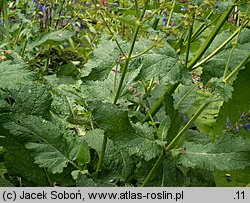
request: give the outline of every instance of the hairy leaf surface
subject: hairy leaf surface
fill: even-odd
[[[144,126],[136,125],[132,126],[128,118],[128,113],[111,104],[106,104],[98,101],[96,102],[92,102],[91,106],[93,107],[93,115],[99,127],[104,130],[108,137],[113,141],[115,146],[119,148],[120,150],[124,150],[128,152],[130,156],[135,155],[144,157],[147,161],[155,157],[159,154],[160,150],[159,146],[155,143],[154,138],[152,134],[145,124]],[[146,130],[149,134],[144,134]]]
[[[214,169],[223,170],[232,170],[243,169],[250,166],[250,139],[244,139],[240,137],[236,137],[232,135],[226,134],[219,139],[216,143],[209,143],[205,145],[197,144],[189,142],[185,142],[183,145],[184,152],[183,150],[178,156],[178,162],[186,167],[189,167],[197,169],[216,170]]]
[[[20,116],[12,122],[5,124],[5,128],[9,129],[11,133],[17,136],[22,136],[31,141],[26,144],[27,148],[33,151],[35,158],[35,163],[39,164],[39,166],[48,168],[49,171],[53,173],[61,173],[66,166],[70,163],[74,165],[78,165],[74,162],[78,162],[80,166],[85,163],[89,162],[90,157],[88,147],[86,143],[80,141],[73,137],[72,133],[64,129],[60,129],[56,124],[35,116]]]

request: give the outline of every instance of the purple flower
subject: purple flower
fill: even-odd
[[[244,127],[246,130],[250,130],[250,123],[246,124],[245,123]]]
[[[171,27],[174,27],[175,25],[175,23],[173,22],[171,22]]]
[[[228,116],[226,119],[226,125],[227,127],[231,126],[230,119]]]
[[[39,9],[42,11],[46,11],[46,5],[44,3],[40,3],[39,5]]]
[[[168,25],[167,24],[167,18],[165,16],[163,19],[162,17],[163,25],[164,26]]]
[[[181,5],[181,9],[179,10],[184,11],[187,9],[185,7]]]
[[[239,131],[239,127],[237,125],[235,128],[236,133],[240,132]]]
[[[236,16],[237,14],[238,16],[239,10],[238,8],[235,12]]]

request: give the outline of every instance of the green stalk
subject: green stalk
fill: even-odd
[[[171,142],[165,149],[166,152],[167,152],[173,148],[176,142],[189,128],[196,119],[209,104],[210,103],[206,103],[202,105],[195,114],[189,121],[181,130],[175,137]],[[163,152],[162,152],[151,170],[144,181],[142,185],[142,187],[144,187],[148,185],[148,184],[151,180],[158,170],[164,159],[165,153]]]
[[[171,9],[170,14],[168,18],[167,26],[170,26],[172,17],[173,15],[174,9],[176,2],[177,1],[173,0],[172,8]]]
[[[223,79],[224,79],[226,78],[229,67],[230,62],[233,55],[233,53],[236,47],[240,37],[240,34],[244,24],[240,26],[240,30],[239,31],[235,42],[231,44],[233,44],[233,46],[231,50],[227,61],[225,71],[224,69]]]
[[[215,27],[210,34],[205,42],[194,57],[188,64],[187,67],[188,69],[192,69],[192,68],[199,60],[203,55],[214,39],[225,22],[228,18],[234,7],[234,5],[231,5],[228,10],[222,14],[217,23]],[[239,0],[235,0],[234,3],[238,1]]]
[[[190,28],[189,26],[188,37],[188,41],[186,49],[185,63],[185,67],[187,67],[189,55],[191,42],[193,28],[195,16],[195,14],[193,11],[192,18],[192,22]]]
[[[162,106],[163,100],[164,102],[165,95],[170,94],[172,94],[176,88],[177,88],[180,83],[177,83],[173,85],[169,85],[169,86],[163,94],[157,101],[154,105],[149,111],[146,115],[143,121],[144,122],[145,122],[149,120],[150,120],[150,115],[153,116],[157,113]]]
[[[204,23],[202,23],[199,27],[194,33],[192,36],[192,41],[199,36],[199,34],[203,32],[204,30],[205,29],[209,26]],[[209,20],[213,13],[212,10],[207,17],[208,21]]]
[[[156,162],[153,167],[150,171],[143,183],[142,186],[142,187],[146,187],[151,180],[158,170],[163,161],[165,156],[165,152],[163,150],[160,156],[159,156]]]
[[[16,37],[15,42],[13,46],[14,47],[15,47],[20,36],[20,34],[23,28],[24,23],[23,21],[19,29],[18,33]]]
[[[173,148],[174,146],[174,145],[179,138],[181,138],[181,137],[189,128],[194,122],[197,118],[210,103],[206,103],[202,105],[197,111],[194,115],[189,121],[181,130],[170,143],[165,149],[167,152]]]
[[[147,2],[149,1],[146,1],[145,4],[143,12],[140,18],[137,22],[137,23],[134,33],[131,46],[127,57],[125,61],[125,62],[121,76],[121,77],[117,91],[113,103],[116,104],[121,93],[122,86],[125,78],[125,76],[127,72],[128,66],[131,59],[131,56],[134,48],[138,33],[139,33],[140,25],[141,27],[141,22],[145,13],[147,6]]]
[[[180,105],[188,96],[192,91],[200,85],[200,83],[196,83],[198,84],[193,85],[187,93],[180,99],[176,105],[176,109],[178,109]]]
[[[45,72],[48,73],[48,69],[50,60],[51,48],[49,45],[48,54],[46,59],[45,68]]]
[[[236,30],[235,31],[227,40],[226,40],[217,48],[210,54],[204,59],[198,63],[195,64],[192,69],[193,70],[197,68],[203,64],[219,52],[237,35],[241,28],[240,27]],[[250,21],[246,21],[243,26],[245,27],[248,23]]]
[[[2,5],[3,3],[3,16],[5,25],[5,29],[6,39],[8,43],[7,48],[7,49],[11,49],[11,42],[9,30],[8,11],[7,4],[7,0],[3,0]]]
[[[103,140],[101,152],[97,166],[95,173],[95,174],[97,177],[99,172],[100,172],[103,162],[106,149],[107,144],[107,140],[108,140],[107,136],[105,133]]]
[[[125,61],[124,70],[123,68],[122,74],[118,88],[116,93],[115,98],[113,102],[113,104],[116,104],[121,92],[122,86],[125,76],[125,75],[127,71],[129,62],[131,58],[132,53],[134,48],[135,43],[139,30],[141,23],[142,20],[146,10],[148,2],[148,0],[145,3],[144,9],[142,14],[140,18],[137,23],[137,26],[136,26],[132,42],[129,53]],[[100,156],[98,161],[97,168],[95,172],[95,174],[97,177],[102,167],[103,162],[105,154],[108,139],[107,135],[104,135],[102,146],[102,148]]]
[[[236,74],[237,74],[240,69],[250,60],[250,52],[239,65],[223,80],[225,83],[228,83],[231,78]]]

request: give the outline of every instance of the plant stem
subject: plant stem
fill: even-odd
[[[175,137],[171,142],[165,149],[166,152],[168,153],[174,146],[176,142],[189,128],[196,119],[209,104],[210,103],[206,103],[202,105],[195,114],[189,121],[181,130]],[[144,187],[148,185],[148,184],[156,173],[161,164],[164,159],[165,154],[163,151],[158,158],[156,162],[151,170],[144,181],[142,185]]]
[[[192,18],[192,22],[190,27],[189,25],[188,37],[188,41],[186,49],[185,66],[186,67],[187,67],[189,55],[191,42],[193,28],[195,16],[195,14],[193,11]]]
[[[235,42],[231,44],[233,44],[233,46],[230,52],[226,65],[226,67],[224,71],[223,78],[224,79],[226,78],[229,67],[230,62],[233,55],[233,53],[236,47],[239,40],[241,31],[243,27],[243,26],[244,25],[240,26],[240,30],[239,31]]]
[[[149,111],[146,115],[143,121],[144,122],[148,121],[150,119],[150,115],[153,116],[157,113],[162,106],[163,100],[164,102],[165,95],[170,94],[172,94],[176,88],[177,88],[180,83],[177,83],[173,85],[169,85],[169,86],[163,94],[157,101],[154,105]]]
[[[234,5],[233,5],[229,7],[229,9],[222,14],[217,22],[217,23],[212,31],[205,42],[194,57],[188,64],[187,67],[188,69],[192,69],[192,68],[199,60],[203,55],[214,39],[225,22],[228,18],[234,7]],[[237,0],[233,1],[235,2],[239,1]]]
[[[124,79],[127,72],[128,66],[131,59],[131,57],[135,44],[137,37],[141,24],[141,22],[145,13],[147,6],[148,1],[145,2],[145,3],[143,12],[140,18],[137,22],[136,24],[137,24],[135,29],[133,37],[131,46],[127,57],[126,58],[124,66],[122,72],[121,77],[117,91],[113,103],[116,104],[121,93],[121,91]]]
[[[192,91],[200,85],[200,83],[196,83],[198,84],[193,85],[187,93],[180,99],[176,105],[176,109],[178,109],[180,105],[188,96]]]
[[[197,111],[194,115],[189,121],[179,132],[175,137],[165,149],[167,152],[173,148],[175,143],[176,143],[176,142],[189,128],[197,118],[210,103],[206,103],[202,105]]]
[[[162,151],[156,162],[153,167],[150,171],[143,183],[142,186],[142,187],[146,187],[151,180],[158,170],[158,168],[159,168],[161,164],[164,159],[165,155],[165,153],[166,152]]]
[[[47,74],[49,69],[50,57],[51,52],[51,48],[49,45],[48,52],[48,53],[45,65],[45,73]]]
[[[239,65],[223,80],[225,83],[229,83],[228,82],[234,75],[238,73],[238,72],[250,59],[250,52]]]
[[[113,104],[116,104],[121,92],[122,86],[125,76],[125,75],[127,71],[129,62],[131,60],[130,56],[131,57],[134,47],[135,43],[139,30],[141,23],[142,20],[146,10],[148,2],[148,0],[145,3],[143,12],[140,18],[137,22],[137,25],[134,34],[132,42],[129,53],[125,61],[125,64],[123,69],[122,74],[118,88],[116,93],[115,98],[113,102]],[[102,146],[102,148],[100,156],[98,161],[97,168],[95,172],[95,175],[98,176],[98,174],[102,167],[103,161],[105,154],[108,138],[105,134],[104,136]]]
[[[170,14],[168,18],[167,26],[170,26],[172,17],[173,15],[174,9],[176,2],[177,1],[173,0],[172,8],[171,9]]]
[[[126,55],[120,45],[115,36],[113,32],[106,21],[103,15],[102,14],[101,12],[100,15],[103,21],[108,29],[110,33],[114,38],[114,40],[118,47],[123,56],[126,57]]]
[[[106,148],[108,137],[107,139],[107,135],[104,135],[102,146],[101,152],[97,166],[96,171],[97,172],[95,172],[98,177],[98,175],[99,171],[100,172],[103,162]]]
[[[5,28],[5,32],[7,43],[8,41],[7,49],[11,49],[11,43],[9,30],[9,26],[8,11],[7,4],[7,0],[3,0],[3,13]]]
[[[192,69],[193,70],[197,68],[203,64],[215,55],[220,51],[222,50],[222,48],[226,46],[237,34],[240,30],[242,28],[237,28],[239,29],[235,30],[235,32],[226,40],[217,48],[210,54],[204,59],[198,63],[195,64]],[[246,21],[244,24],[244,28],[248,23],[249,21]]]

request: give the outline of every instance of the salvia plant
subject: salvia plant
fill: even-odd
[[[107,186],[114,187],[133,186],[137,187],[156,186],[250,186],[250,92],[248,88],[250,76],[250,57],[249,0],[216,1],[210,0],[205,1],[193,0],[186,1],[137,0],[133,1],[125,0],[116,1],[104,0],[98,1],[64,0],[60,1],[40,0],[9,1],[2,0],[0,6],[1,17],[0,28],[0,186]]]

